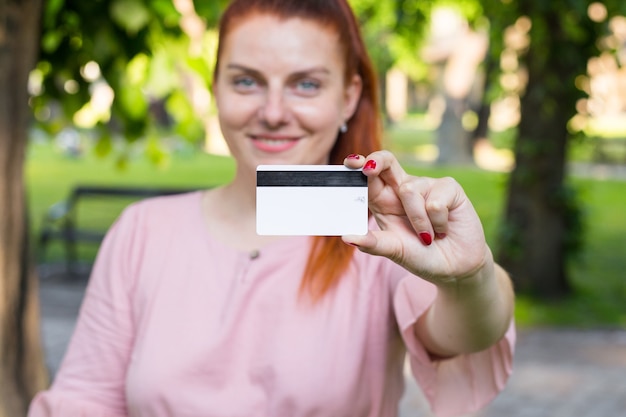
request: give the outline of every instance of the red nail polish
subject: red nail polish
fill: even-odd
[[[372,160],[368,160],[370,161],[367,161],[363,168],[365,170],[372,170],[376,168],[376,161]]]
[[[356,154],[351,154],[347,156],[346,159],[351,159],[358,160],[360,157],[360,155]]]
[[[438,239],[443,239],[447,236],[446,233],[436,233],[435,236]]]
[[[432,244],[432,236],[427,232],[420,232],[419,235],[420,238],[425,245],[428,246]]]

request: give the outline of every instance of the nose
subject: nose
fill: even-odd
[[[268,89],[264,101],[259,110],[259,117],[262,123],[264,123],[267,127],[274,128],[279,127],[288,122],[289,110],[283,93],[278,89]]]

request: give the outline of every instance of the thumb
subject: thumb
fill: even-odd
[[[373,255],[379,256],[383,256],[395,261],[399,261],[401,259],[402,251],[402,246],[397,238],[393,238],[393,236],[383,231],[370,231],[365,235],[348,235],[342,236],[342,240],[346,243],[356,247],[362,252]]]

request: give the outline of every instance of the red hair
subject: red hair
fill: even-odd
[[[224,40],[235,25],[242,20],[253,15],[268,14],[280,19],[299,18],[313,21],[339,34],[339,43],[344,55],[346,83],[357,73],[362,81],[362,91],[355,113],[347,123],[348,131],[339,135],[329,155],[329,164],[342,164],[345,157],[352,153],[367,155],[381,148],[381,126],[379,109],[378,88],[376,73],[367,52],[356,18],[346,0],[233,0],[225,11],[220,20],[218,49],[214,77],[218,77],[219,61]],[[319,299],[336,284],[349,265],[355,249],[343,243],[339,237],[312,237],[310,253],[303,275],[301,289],[308,291],[315,301]]]

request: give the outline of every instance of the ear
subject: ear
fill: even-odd
[[[362,87],[362,80],[359,74],[355,74],[351,79],[346,86],[344,94],[345,105],[344,110],[344,120],[347,121],[353,116],[355,112],[361,97]]]

